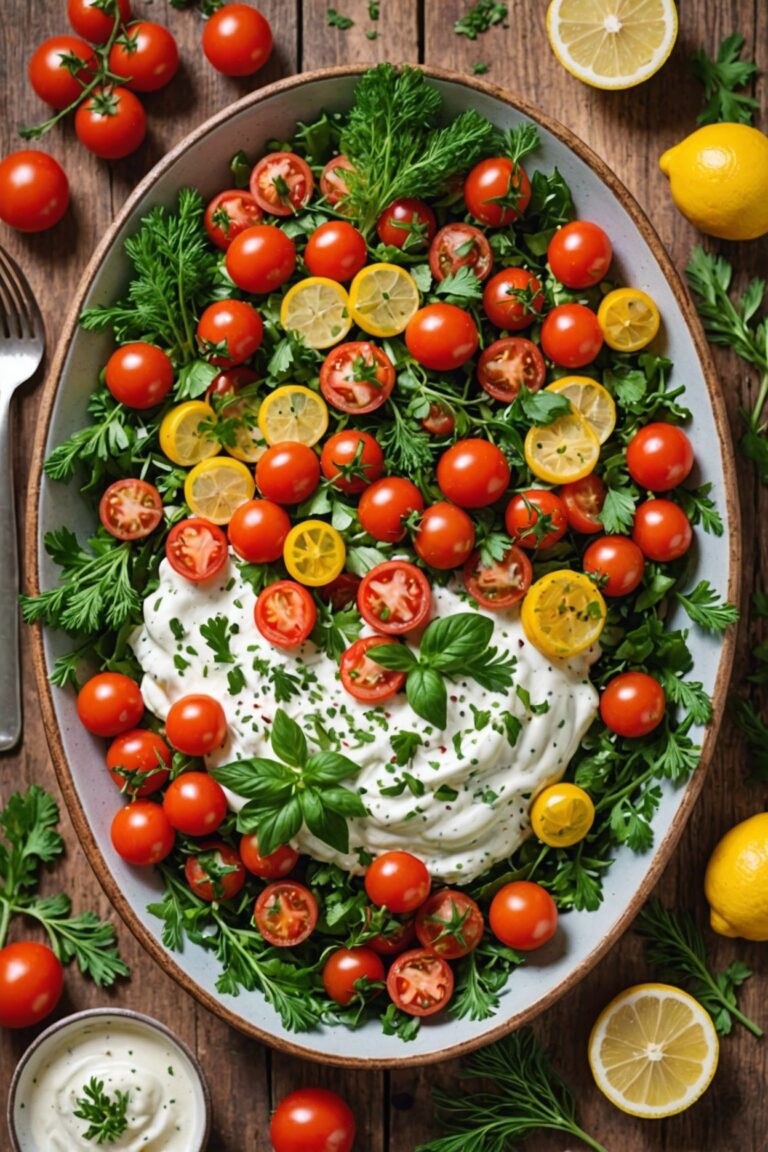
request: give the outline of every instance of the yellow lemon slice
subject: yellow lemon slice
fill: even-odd
[[[607,294],[600,303],[597,316],[605,341],[612,349],[623,352],[635,352],[646,346],[657,334],[660,324],[660,314],[657,306],[650,296],[641,290],[629,288],[619,288]]]
[[[402,332],[419,307],[420,302],[418,288],[412,276],[403,268],[388,262],[368,265],[355,276],[350,286],[349,305],[353,321],[368,334],[381,338],[394,336]]]
[[[671,985],[648,983],[631,987],[612,1000],[599,1016],[590,1035],[588,1049],[589,1063],[597,1085],[614,1105],[633,1116],[658,1119],[679,1113],[695,1102],[709,1086],[718,1065],[719,1040],[711,1018],[704,1008],[689,994]]]
[[[284,541],[283,558],[289,574],[300,583],[313,587],[327,584],[336,578],[343,570],[346,554],[344,542],[339,532],[329,524],[320,520],[307,520],[293,527]]]
[[[267,443],[258,423],[260,401],[252,396],[243,396],[229,401],[219,410],[219,422],[223,427],[230,421],[232,442],[223,444],[225,451],[233,457],[246,463],[256,463],[267,448]]]
[[[552,0],[547,12],[547,32],[550,44],[558,60],[572,75],[591,86],[603,89],[621,89],[631,87],[651,77],[665,63],[676,41],[678,28],[677,11],[673,0]]]
[[[569,414],[559,417],[548,425],[531,427],[527,432],[524,443],[524,454],[527,465],[536,476],[547,483],[560,484],[577,481],[593,471],[599,459],[600,445],[597,437],[585,419],[574,409]]]
[[[329,417],[326,402],[316,393],[303,385],[284,385],[274,390],[262,400],[258,415],[258,426],[268,445],[291,441],[313,446],[320,440],[327,430]]]
[[[584,574],[565,569],[559,569],[544,575],[531,586],[522,602],[520,618],[526,637],[543,655],[557,659],[567,659],[583,651],[598,640],[605,624],[606,608],[604,599],[590,578]]]
[[[205,432],[203,425],[216,423],[216,416],[212,407],[203,401],[193,400],[178,405],[170,409],[163,418],[159,431],[159,445],[164,454],[177,465],[190,467],[209,457],[214,456],[220,449],[218,441]]]
[[[532,829],[539,840],[552,847],[569,847],[583,840],[591,828],[595,818],[595,808],[590,796],[581,788],[572,783],[562,782],[547,787],[535,797],[530,810],[530,818]]]
[[[601,445],[607,441],[613,431],[616,421],[616,405],[609,392],[599,383],[587,377],[573,376],[565,376],[548,385],[546,390],[564,395],[592,429]]]
[[[255,482],[251,472],[244,463],[226,456],[216,456],[203,461],[190,470],[186,478],[184,486],[185,499],[193,515],[204,518],[218,525],[227,524],[238,507],[254,497]]]
[[[329,347],[344,339],[352,325],[352,320],[349,313],[349,298],[345,289],[336,281],[323,277],[309,277],[292,286],[283,298],[280,311],[280,324],[287,330],[298,332],[310,348],[321,349]]]

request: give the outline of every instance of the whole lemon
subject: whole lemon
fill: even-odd
[[[710,905],[710,920],[713,930],[724,936],[733,937],[739,936],[754,941],[768,941],[768,812],[761,812],[734,826],[717,844],[707,865],[704,884],[706,897]]]
[[[768,231],[768,137],[756,128],[736,123],[718,123],[701,127],[662,155],[659,162],[660,169],[669,178],[673,201],[685,217],[704,233],[729,240],[755,239]]]

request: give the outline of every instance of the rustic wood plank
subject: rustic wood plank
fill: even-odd
[[[327,13],[333,7],[324,0],[302,0],[302,70],[307,71],[321,67],[351,63],[375,63],[383,61],[416,63],[419,59],[418,34],[418,5],[416,0],[381,0],[378,19],[370,19],[368,0],[340,0],[334,7],[342,15],[354,21],[351,27],[343,29],[329,25]],[[369,38],[368,33],[377,33],[374,39]]]

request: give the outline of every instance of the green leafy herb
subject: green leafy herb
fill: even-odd
[[[326,21],[329,27],[334,27],[342,30],[346,30],[355,25],[354,20],[341,14],[334,7],[329,7],[326,12]]]
[[[706,580],[701,580],[691,592],[684,594],[676,590],[675,597],[682,605],[691,620],[710,631],[724,631],[729,625],[738,622],[739,613],[735,606],[728,603],[721,602],[716,591]]]
[[[487,32],[491,27],[502,23],[506,20],[508,13],[507,4],[497,3],[493,0],[480,0],[473,4],[461,18],[454,23],[454,32],[458,35],[462,35],[471,40],[476,40],[479,34]]]
[[[222,663],[234,663],[235,659],[232,653],[229,642],[230,634],[230,623],[226,616],[218,615],[210,618],[204,623],[199,626],[200,633],[213,654],[216,661]]]
[[[76,1118],[86,1121],[88,1126],[81,1136],[86,1140],[94,1140],[99,1145],[115,1143],[128,1128],[127,1110],[130,1098],[129,1092],[116,1091],[113,1097],[104,1092],[104,1082],[92,1076],[88,1083],[82,1086],[82,1095],[76,1098],[77,1109],[72,1113]]]
[[[757,75],[758,69],[754,62],[740,59],[745,37],[738,33],[732,33],[721,42],[716,59],[712,61],[703,49],[693,52],[690,57],[690,67],[694,75],[704,86],[705,105],[697,117],[697,124],[701,125],[719,122],[734,122],[752,125],[754,111],[760,106],[755,98],[734,90],[745,87]]]

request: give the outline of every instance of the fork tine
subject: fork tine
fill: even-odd
[[[25,277],[18,265],[4,249],[0,246],[0,281],[5,287],[8,295],[15,306],[20,337],[32,338],[43,335],[42,318],[36,301]]]

